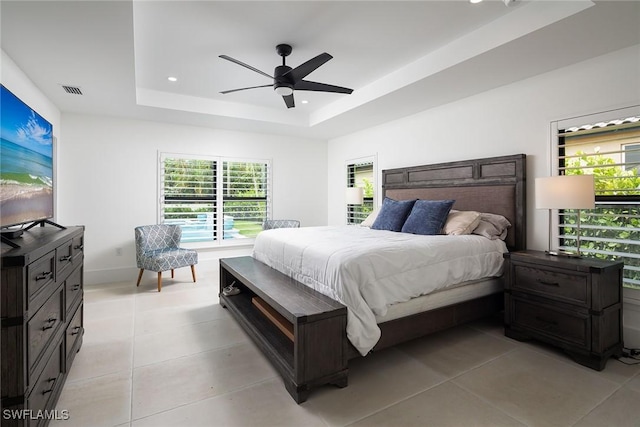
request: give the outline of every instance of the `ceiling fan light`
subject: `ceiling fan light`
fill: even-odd
[[[286,86],[279,86],[275,88],[275,92],[279,95],[284,96],[288,96],[293,94],[293,88]]]

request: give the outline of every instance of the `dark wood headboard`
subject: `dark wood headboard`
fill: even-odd
[[[429,199],[433,200],[456,199],[453,209],[462,210],[472,210],[503,215],[510,221],[512,225],[505,240],[510,251],[526,249],[526,154],[451,162],[420,166],[382,170],[382,180],[383,196],[398,200],[415,199]]]

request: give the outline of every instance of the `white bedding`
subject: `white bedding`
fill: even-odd
[[[476,235],[453,236],[449,235],[426,236],[380,230],[372,230],[365,227],[344,226],[340,227],[320,227],[286,228],[263,231],[256,238],[253,254],[254,258],[347,306],[347,335],[350,341],[362,355],[366,355],[380,339],[380,330],[376,322],[376,316],[384,316],[389,305],[400,302],[463,282],[488,277],[498,276],[502,273],[503,253],[507,251],[506,246],[502,240],[492,240]]]

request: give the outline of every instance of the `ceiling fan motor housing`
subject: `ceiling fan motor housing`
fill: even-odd
[[[292,68],[286,65],[282,65],[276,67],[274,71],[274,89],[280,87],[288,87],[293,89],[294,85],[294,82],[291,75],[287,74]]]

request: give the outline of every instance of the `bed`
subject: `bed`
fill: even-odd
[[[495,272],[485,279],[473,280],[473,286],[455,286],[450,290],[392,305],[387,309],[377,312],[375,322],[380,331],[373,344],[360,345],[344,339],[346,328],[344,307],[319,289],[314,290],[286,266],[273,265],[274,269],[262,262],[259,255],[250,260],[221,260],[221,288],[232,280],[242,283],[244,295],[259,296],[266,310],[262,310],[268,316],[271,308],[270,321],[278,326],[290,327],[293,341],[291,355],[276,348],[290,345],[262,323],[261,317],[248,313],[250,304],[242,309],[229,298],[221,297],[221,304],[230,308],[233,315],[280,370],[288,390],[297,402],[305,401],[309,389],[319,384],[330,383],[346,387],[346,360],[498,312],[503,306],[502,282]],[[507,219],[511,225],[503,242],[504,251],[526,249],[525,196],[526,155],[514,155],[385,170],[382,173],[382,196],[397,200],[435,200],[454,199],[453,209],[461,211],[475,211],[499,215]],[[305,336],[307,330],[312,330],[306,323],[317,319],[328,327]],[[306,304],[313,299],[311,311],[305,313],[297,303],[304,300]],[[299,229],[277,232],[291,241],[290,233],[312,231]],[[470,240],[463,244],[476,244],[474,240],[490,240],[479,236],[458,236]],[[352,228],[353,234],[381,231]],[[342,339],[336,336],[335,328],[345,328],[339,331]],[[326,369],[319,366],[326,363],[333,366]],[[444,239],[450,236],[431,236]],[[351,308],[347,311],[352,319]],[[432,273],[424,277],[435,277]],[[328,326],[332,322],[339,326]],[[274,263],[263,258],[266,263]]]

